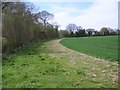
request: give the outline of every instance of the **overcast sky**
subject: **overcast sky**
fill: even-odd
[[[54,14],[54,21],[61,25],[60,29],[65,29],[66,27],[69,23],[73,23],[77,25],[78,26],[82,26],[82,27],[87,29],[88,28],[93,28],[97,30],[100,30],[101,27],[110,27],[114,29],[117,29],[118,27],[118,0],[97,0],[81,1],[81,2],[77,0],[71,0],[75,2],[67,2],[69,1],[63,2],[66,0],[62,0],[62,2],[61,2],[58,0],[58,2],[33,2],[35,6],[41,10],[47,10],[49,12]]]

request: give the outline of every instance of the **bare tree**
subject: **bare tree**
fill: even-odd
[[[46,25],[48,20],[52,19],[54,16],[54,15],[46,11],[42,11],[37,14],[38,19],[39,17],[40,19],[44,25]]]
[[[88,36],[92,36],[94,31],[95,31],[95,30],[91,28],[87,28],[89,29],[86,29],[86,31],[88,35]]]
[[[73,34],[76,29],[76,25],[74,24],[68,24],[66,28],[66,30],[70,31],[71,36],[73,36]]]
[[[61,26],[56,22],[53,23],[54,28],[58,30],[58,28]]]
[[[55,22],[53,24],[54,29],[55,27],[56,32],[56,36],[59,36],[58,32],[58,28],[61,26],[57,24],[59,23]]]
[[[82,29],[82,27],[80,26],[78,26],[76,27],[77,31],[83,30]]]
[[[81,37],[85,36],[85,28],[84,30],[81,26],[77,26],[76,36],[80,36]]]

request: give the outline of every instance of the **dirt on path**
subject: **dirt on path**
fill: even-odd
[[[59,43],[61,39],[56,39],[58,40],[53,40],[46,43],[45,42],[45,47],[48,48],[46,49],[52,53],[49,53],[49,56],[55,58],[67,59],[69,61],[66,63],[72,67],[77,67],[83,69],[86,73],[88,75],[92,78],[93,78],[94,82],[96,80],[101,80],[105,81],[107,78],[107,80],[111,80],[114,82],[112,83],[117,83],[118,81],[118,62],[113,62],[102,59],[97,58],[90,56],[87,55],[73,50],[69,49],[68,48],[64,46]]]

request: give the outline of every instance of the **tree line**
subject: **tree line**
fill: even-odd
[[[68,24],[66,28],[66,30],[60,30],[60,31],[62,35],[62,36],[67,37],[79,37],[92,36],[102,36],[115,35],[120,35],[120,30],[119,29],[113,30],[112,28],[102,27],[99,31],[92,28],[85,29],[80,26],[76,26],[75,24],[71,23],[72,24]]]
[[[9,56],[10,54],[14,53],[22,47],[31,42],[41,40],[49,39],[58,38],[58,26],[56,23],[52,24],[48,23],[48,20],[50,20],[54,18],[54,15],[50,13],[49,12],[44,10],[45,11],[40,11],[37,13],[35,13],[35,7],[31,3],[21,2],[2,2],[2,53],[3,57]]]

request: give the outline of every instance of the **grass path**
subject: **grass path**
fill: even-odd
[[[67,48],[63,46],[59,43],[60,39],[55,40],[49,41],[40,46],[39,44],[41,43],[37,43],[34,47],[34,45],[29,47],[30,48],[30,52],[29,50],[24,53],[24,55],[21,55],[22,52],[17,54],[8,62],[4,65],[3,66],[3,87],[17,87],[17,88],[21,87],[25,87],[29,88],[29,87],[33,88],[39,87],[39,88],[43,87],[52,88],[63,88],[61,87],[68,88],[74,87],[85,88],[98,88],[102,87],[107,88],[117,88],[118,84],[117,81],[118,77],[117,74],[118,70],[118,66],[117,62],[112,62],[85,55],[85,54],[74,51]],[[32,49],[36,51],[36,53],[32,54],[30,54],[31,50]]]
[[[117,83],[116,82],[118,79],[118,75],[117,77],[118,71],[117,73],[118,69],[118,63],[116,62],[112,62],[101,59],[96,58],[91,56],[89,56],[85,54],[77,52],[73,50],[69,49],[65,47],[59,43],[61,39],[59,40],[54,40],[54,41],[46,43],[48,45],[48,43],[49,43],[49,46],[45,46],[48,47],[46,48],[52,51],[53,52],[54,50],[54,53],[49,53],[50,57],[61,58],[66,58],[68,61],[66,65],[67,66],[73,68],[77,68],[84,72],[86,74],[91,78],[92,78],[93,82],[100,82],[106,84],[104,83],[108,84],[105,82],[110,82],[108,81],[107,80],[107,79],[111,81],[112,79],[113,83]],[[102,85],[101,83],[100,85]]]

